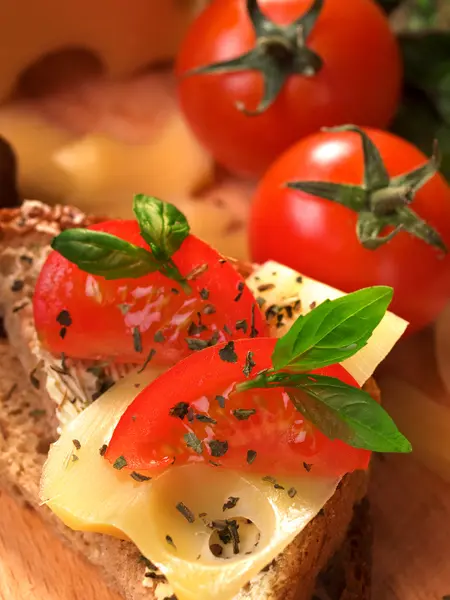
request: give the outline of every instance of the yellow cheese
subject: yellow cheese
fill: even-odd
[[[145,385],[150,377],[145,373],[131,376],[120,382],[89,407],[65,428],[58,442],[52,447],[45,467],[41,485],[41,498],[69,527],[106,533],[132,540],[143,554],[156,564],[167,578],[179,600],[229,600],[294,538],[318,512],[335,491],[338,480],[317,477],[283,478],[280,482],[286,489],[280,490],[257,475],[246,475],[193,463],[178,467],[174,466],[150,481],[136,482],[128,472],[115,470],[99,453],[99,449],[108,442],[121,415],[139,391],[135,384]],[[211,553],[210,544],[215,542],[214,532],[208,525],[212,520],[251,519],[253,526],[242,523],[240,530],[240,553],[221,558]],[[181,501],[195,514],[195,521],[191,524],[175,507]],[[239,497],[238,505],[224,513],[223,506],[230,496]],[[292,499],[286,491],[293,487],[298,492]],[[73,445],[74,438],[80,445],[79,450]],[[207,513],[205,518],[198,517],[202,513]]]
[[[27,0],[2,0],[0,27],[0,102],[10,93],[23,71],[44,57],[65,49],[82,49],[92,52],[100,61],[108,73],[114,76],[122,76],[148,65],[173,58],[183,35],[194,14],[204,2],[203,0],[99,0],[65,0],[44,0],[36,2]]]
[[[211,159],[197,143],[183,121],[179,112],[175,111],[167,119],[162,129],[153,140],[142,144],[126,144],[101,134],[93,134],[60,148],[53,156],[53,161],[67,177],[71,183],[70,189],[65,198],[66,202],[76,205],[84,211],[118,217],[132,217],[130,198],[136,193],[145,193],[169,200],[176,195],[188,194],[195,191],[211,181],[213,165]]]
[[[191,193],[209,182],[213,176],[211,159],[193,138],[176,109],[172,108],[157,134],[155,142],[134,144],[100,133],[80,137],[74,132],[51,124],[42,113],[23,105],[0,108],[0,134],[12,143],[19,159],[19,181],[21,194],[28,198],[35,198],[52,203],[70,203],[94,214],[127,218],[133,217],[131,199],[133,194],[140,191],[158,196],[177,205],[188,219],[193,233],[219,250],[222,254],[248,261],[247,222],[253,186],[246,182],[226,181],[194,198]]]
[[[153,373],[145,371],[141,374],[132,374],[118,383],[65,427],[59,440],[51,449],[44,470],[41,486],[41,498],[66,524],[75,529],[98,531],[132,540],[144,555],[156,565],[167,578],[172,589],[180,600],[229,600],[239,593],[240,588],[282,551],[319,511],[336,489],[337,479],[304,476],[279,480],[284,489],[277,489],[258,475],[244,474],[194,463],[181,466],[176,465],[149,481],[135,481],[127,471],[114,469],[99,453],[99,449],[108,442],[121,415],[143,386],[153,378]],[[310,303],[340,296],[341,292],[305,278],[299,283],[299,274],[276,263],[266,263],[247,281],[257,294],[266,293],[266,301],[279,305],[301,299],[303,312],[310,310]],[[346,361],[345,367],[362,384],[400,337],[405,324],[392,315],[383,321],[379,334],[351,361]],[[220,558],[212,553],[211,545],[217,543],[217,533],[207,524],[224,518],[240,520],[240,550],[236,555],[228,549]],[[181,501],[196,518],[190,523],[176,507]],[[231,495],[240,501],[224,514],[223,505]],[[257,288],[273,281],[275,288],[261,292]],[[292,497],[286,492],[293,487],[297,493]]]
[[[62,201],[67,195],[71,187],[68,175],[58,166],[53,162],[53,157],[56,152],[74,139],[74,134],[69,131],[50,126],[37,112],[29,110],[26,106],[17,105],[0,108],[0,135],[11,143],[18,157],[18,173],[20,192],[24,198],[37,198],[53,203]]]
[[[281,337],[299,314],[306,314],[317,305],[328,299],[333,300],[346,294],[342,292],[305,276],[300,276],[298,272],[276,262],[270,261],[255,270],[247,280],[247,284],[253,292],[256,297],[262,297],[265,301],[262,310],[266,310],[271,306],[283,307],[285,305],[294,307],[292,319],[285,315],[283,319],[284,326],[280,327],[273,325],[271,333],[275,337]],[[360,385],[366,382],[380,362],[384,359],[405,331],[408,323],[392,313],[388,312],[373,333],[368,344],[355,355],[342,363]],[[267,284],[273,284],[273,288],[265,289]]]
[[[29,105],[13,105],[0,109],[0,134],[11,143],[18,157],[19,171],[19,185],[22,196],[50,202],[70,203],[89,213],[118,217],[128,217],[132,215],[130,198],[136,193],[146,193],[167,199],[187,196],[212,180],[213,161],[194,138],[173,101],[167,106],[163,107],[165,96],[161,96],[159,101],[153,104],[154,115],[145,122],[145,133],[140,139],[128,141],[125,136],[119,137],[116,130],[110,124],[106,132],[98,130],[81,135],[46,118],[43,111]],[[109,122],[120,119],[113,111],[109,116]],[[85,118],[77,113],[75,121]]]

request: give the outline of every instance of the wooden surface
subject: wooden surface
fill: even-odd
[[[446,483],[419,463],[411,456],[377,456],[374,460],[370,494],[372,503],[375,527],[373,600],[440,600],[450,592],[450,483]],[[120,600],[105,588],[94,570],[51,534],[33,510],[19,507],[6,494],[0,494],[0,600]],[[395,371],[409,381],[435,387],[437,374],[432,350],[433,334],[429,331],[402,344],[383,370],[389,372]]]
[[[374,470],[371,486],[371,494],[375,534],[373,580],[373,600],[442,600],[445,595],[450,594],[450,486],[409,457],[401,457],[395,456],[382,461],[375,459]]]
[[[33,509],[20,507],[6,493],[0,492],[0,600],[120,600],[118,596],[108,591],[98,577],[94,568],[62,544],[46,527]]]

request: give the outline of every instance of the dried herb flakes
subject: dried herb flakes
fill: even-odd
[[[188,448],[192,449],[192,450],[198,454],[202,454],[203,449],[202,447],[202,443],[198,438],[193,432],[190,432],[186,434],[185,433],[184,438],[185,442]]]
[[[180,402],[175,405],[169,410],[169,415],[175,417],[179,418],[182,420],[185,418],[188,413],[189,409],[189,404],[185,402]]]
[[[135,352],[140,353],[142,353],[143,349],[142,344],[142,340],[140,332],[138,327],[134,327],[133,330],[133,343]]]
[[[182,502],[179,502],[176,506],[176,508],[189,523],[193,523],[195,520],[195,516],[193,512]]]
[[[115,469],[120,470],[127,466],[127,462],[124,456],[121,456],[117,458],[114,463],[113,466]]]
[[[72,325],[72,319],[70,314],[69,311],[65,310],[60,311],[56,318],[57,323],[64,327],[68,327]]]
[[[144,475],[135,471],[133,471],[130,475],[135,481],[139,482],[143,482],[151,480],[151,477],[147,476]]]
[[[231,509],[235,507],[239,501],[239,499],[241,498],[237,497],[230,496],[223,506],[223,511],[225,511]]]
[[[234,343],[233,341],[229,341],[219,352],[219,356],[224,362],[235,363],[237,362],[238,358],[238,357],[234,349]]]
[[[226,399],[224,396],[220,395],[216,395],[216,399],[220,407],[220,408],[224,409],[225,407],[225,403]]]
[[[236,409],[232,411],[233,416],[240,421],[249,419],[249,417],[250,417],[256,413],[256,409]]]
[[[247,453],[247,462],[250,466],[253,463],[257,456],[257,452],[254,450],[248,450]]]
[[[221,457],[225,455],[228,450],[228,441],[212,440],[207,442],[208,445],[211,451],[211,455],[214,457]]]
[[[107,445],[105,444],[103,444],[99,450],[99,452],[100,456],[104,456],[106,453],[107,449]]]
[[[257,364],[253,361],[253,357],[254,353],[252,351],[248,351],[246,357],[245,364],[243,370],[243,374],[247,377],[249,377],[253,369],[256,365]]]

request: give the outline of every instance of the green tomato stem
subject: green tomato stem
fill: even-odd
[[[375,250],[389,242],[399,234],[405,232],[422,240],[428,244],[445,253],[447,252],[446,245],[437,231],[410,208],[417,191],[425,185],[438,171],[440,162],[439,150],[435,144],[432,157],[424,164],[409,172],[390,178],[388,172],[377,147],[365,131],[354,125],[346,125],[324,130],[330,132],[339,132],[346,131],[358,134],[362,143],[364,167],[364,179],[361,185],[352,185],[345,183],[313,181],[296,181],[286,183],[287,187],[343,205],[358,214],[356,231],[359,242],[366,250]],[[382,232],[387,228],[392,229],[387,233]]]
[[[302,16],[286,26],[280,26],[269,19],[260,9],[258,0],[247,0],[247,12],[256,35],[256,42],[254,48],[240,56],[228,60],[197,67],[187,72],[184,76],[188,77],[199,74],[214,74],[250,71],[259,71],[264,80],[264,94],[255,110],[250,110],[241,102],[236,103],[237,109],[249,116],[259,115],[268,109],[277,99],[284,85],[291,76],[296,75],[311,77],[317,74],[323,66],[323,62],[320,56],[306,46],[307,39],[314,28],[323,8],[324,0],[313,0],[312,5]]]

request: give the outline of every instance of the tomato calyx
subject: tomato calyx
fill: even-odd
[[[317,74],[322,67],[323,61],[319,55],[307,47],[306,42],[315,25],[324,5],[324,0],[314,0],[311,6],[305,14],[286,26],[281,26],[275,23],[262,13],[257,0],[247,0],[247,11],[256,35],[256,46],[248,52],[229,60],[198,67],[186,72],[183,77],[201,74],[216,74],[247,71],[252,70],[260,72],[264,80],[264,94],[255,110],[250,110],[241,102],[236,102],[236,108],[248,116],[256,116],[267,110],[275,101],[288,78],[293,75],[300,75],[311,77]]]
[[[338,203],[358,213],[357,230],[357,237],[362,246],[369,250],[375,250],[390,241],[399,233],[403,231],[420,239],[446,254],[447,248],[441,236],[436,230],[417,215],[410,207],[418,190],[422,187],[439,171],[440,157],[436,143],[429,161],[413,170],[394,177],[390,177],[378,149],[365,131],[354,125],[345,125],[337,127],[323,129],[328,132],[353,132],[361,136],[364,162],[364,181],[362,185],[355,185],[316,181],[301,181],[289,182],[285,185],[291,189],[303,192]],[[392,231],[383,235],[383,230],[387,227],[393,227]]]
[[[65,230],[53,239],[51,247],[88,274],[103,276],[107,280],[126,278],[138,278],[156,271],[179,283],[186,294],[190,294],[192,290],[187,280],[189,276],[182,275],[171,258],[189,234],[190,228],[186,218],[175,206],[153,197],[137,194],[133,200],[133,210],[138,221],[141,235],[150,247],[151,252],[109,233],[81,228]]]

